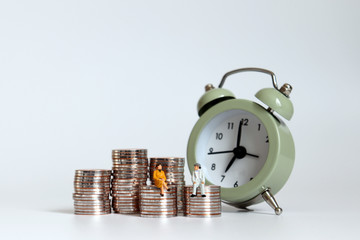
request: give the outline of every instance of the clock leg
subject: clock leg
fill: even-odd
[[[269,205],[274,209],[276,215],[280,215],[282,212],[282,208],[280,208],[274,197],[271,193],[269,188],[267,189],[261,194],[263,198],[268,204]]]

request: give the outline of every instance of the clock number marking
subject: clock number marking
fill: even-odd
[[[266,138],[266,143],[269,143],[269,140],[267,135]]]
[[[225,175],[221,175],[222,179],[221,180],[222,183],[225,177]]]
[[[212,153],[213,152],[213,148],[210,148],[209,151],[209,153]]]
[[[228,122],[228,126],[227,124],[228,128],[228,130],[232,130],[234,126],[234,122]]]
[[[249,121],[246,117],[245,119],[243,118],[240,120],[243,122],[243,126],[248,126],[248,123]]]
[[[214,162],[211,167],[211,171],[212,169],[214,171],[216,168],[216,164]]]
[[[258,124],[258,130],[259,132],[261,128],[261,124]]]
[[[238,187],[238,181],[236,181],[234,185],[234,187]]]
[[[216,140],[222,140],[223,136],[223,133],[216,133]]]

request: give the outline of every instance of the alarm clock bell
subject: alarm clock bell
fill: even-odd
[[[289,96],[292,90],[292,86],[286,82],[279,90],[277,83],[276,77],[274,73],[268,70],[257,68],[244,68],[229,72],[225,74],[219,86],[219,88],[215,88],[212,84],[207,84],[205,87],[205,92],[199,100],[198,103],[197,108],[199,116],[200,116],[210,108],[215,105],[226,100],[235,99],[235,95],[230,91],[226,89],[222,88],[226,78],[230,75],[240,72],[250,71],[254,71],[266,73],[271,75],[274,88],[265,88],[258,91],[255,95],[255,97],[268,106],[268,111],[272,113],[274,111],[278,113],[281,116],[290,121],[294,112],[293,103],[289,100]]]

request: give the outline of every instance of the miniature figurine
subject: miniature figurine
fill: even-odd
[[[160,196],[164,196],[164,188],[168,190],[166,191],[170,191],[170,190],[167,186],[165,173],[162,169],[162,165],[159,163],[157,164],[156,165],[156,169],[153,174],[153,178],[155,186],[158,188],[160,188],[161,194],[160,192]]]
[[[195,163],[197,164],[194,164],[194,171],[192,175],[193,187],[193,192],[191,196],[189,197],[195,197],[196,195],[197,189],[200,185],[201,192],[201,196],[203,197],[206,197],[205,192],[205,177],[203,171],[201,170],[201,166],[199,163]]]

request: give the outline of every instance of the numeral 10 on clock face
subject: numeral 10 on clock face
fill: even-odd
[[[202,165],[208,179],[212,183],[227,188],[231,188],[238,187],[250,181],[256,176],[263,166],[267,158],[269,146],[268,134],[262,122],[254,115],[248,112],[241,110],[229,110],[214,117],[204,128],[199,137],[199,144],[203,147],[198,147],[196,153],[197,159]]]

